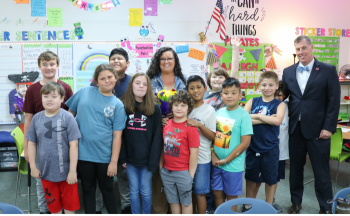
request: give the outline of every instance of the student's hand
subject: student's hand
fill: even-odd
[[[117,175],[117,163],[113,162],[110,162],[108,168],[107,172],[107,176],[112,177],[116,175]]]
[[[78,182],[77,177],[76,171],[70,171],[68,174],[68,176],[66,182],[71,185],[72,185]]]
[[[169,113],[168,112],[167,117],[168,119],[172,119],[174,117],[173,112]]]
[[[212,165],[215,166],[216,166],[217,161],[219,161],[220,160],[215,153],[212,153]]]
[[[166,117],[162,118],[162,126],[164,127],[168,124],[168,120],[170,120]]]
[[[125,162],[122,166],[125,168],[127,168],[127,164]]]
[[[218,161],[217,161],[215,165],[217,167],[218,167],[225,164],[225,159],[223,159]]]
[[[41,174],[40,170],[39,170],[35,167],[33,168],[31,168],[31,176],[35,178],[40,179]]]
[[[197,127],[197,128],[201,126],[201,123],[193,119],[187,119],[187,121],[185,125],[188,126],[190,126]]]
[[[189,172],[191,176],[193,180],[194,178],[195,172],[193,173],[192,174],[189,170]]]
[[[241,42],[239,38],[237,37],[231,37],[231,43],[232,47],[238,49],[241,44]]]

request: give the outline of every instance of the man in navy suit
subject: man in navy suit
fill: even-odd
[[[308,153],[312,166],[315,179],[315,191],[320,207],[319,213],[331,213],[331,205],[327,204],[327,200],[332,198],[332,186],[329,163],[330,155],[330,137],[336,130],[337,121],[340,107],[340,85],[335,66],[319,62],[312,56],[313,46],[309,37],[305,36],[298,36],[294,42],[296,52],[299,62],[289,67],[284,69],[282,81],[288,85],[290,95],[288,104],[289,108],[289,131],[290,137],[289,142],[290,164],[290,188],[292,205],[289,210],[289,214],[299,213],[302,207],[303,183],[303,176],[304,166],[306,162],[306,156]]]

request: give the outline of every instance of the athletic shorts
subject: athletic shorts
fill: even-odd
[[[170,204],[178,204],[180,203],[185,206],[189,206],[192,202],[192,189],[193,179],[188,170],[182,171],[173,171],[169,170],[164,167],[160,169],[160,175],[163,183],[164,189],[167,199]]]
[[[246,168],[245,175],[245,179],[253,182],[258,183],[264,182],[270,185],[273,185],[277,183],[278,175],[279,153],[279,146],[277,146],[264,153],[257,153],[250,148],[246,149]]]
[[[223,191],[226,195],[233,196],[237,196],[242,194],[242,184],[243,172],[229,172],[217,167],[213,166],[212,168],[211,181],[211,186],[212,190]]]
[[[56,213],[62,210],[62,208],[69,211],[76,211],[80,209],[80,204],[79,200],[78,187],[77,183],[70,185],[65,181],[57,182],[52,182],[42,179],[41,179],[45,195],[48,208],[50,212],[55,213]]]

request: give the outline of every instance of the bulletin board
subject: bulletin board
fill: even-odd
[[[314,57],[318,60],[322,62],[336,66],[338,72],[339,59],[340,41],[340,37],[325,37],[321,36],[319,37],[315,36],[311,36],[312,43],[314,47],[313,52]]]
[[[238,78],[241,84],[241,89],[243,96],[241,102],[242,107],[250,98],[256,97],[260,97],[262,95],[259,86],[259,78],[262,72],[261,69],[265,69],[268,71],[273,71],[277,69],[275,61],[273,55],[273,44],[252,44],[252,46],[248,45],[248,46],[241,45],[239,51],[239,65]],[[227,43],[213,43],[220,55],[219,62],[218,66],[227,69],[228,72],[231,72],[232,50],[232,46]],[[223,51],[223,54],[219,53]],[[213,68],[211,66],[211,71]]]

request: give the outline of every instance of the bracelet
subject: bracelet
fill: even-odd
[[[211,148],[211,151],[215,149],[213,148]]]

